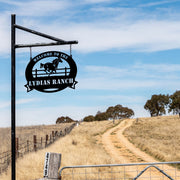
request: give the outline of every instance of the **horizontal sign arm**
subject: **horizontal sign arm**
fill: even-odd
[[[15,48],[20,48],[33,47],[48,46],[63,45],[74,44],[78,44],[78,41],[65,41],[63,42],[57,42],[47,43],[43,43],[29,44],[17,44],[16,43]]]

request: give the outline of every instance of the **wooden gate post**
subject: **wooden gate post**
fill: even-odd
[[[56,180],[60,179],[58,178],[59,176],[58,171],[60,167],[61,161],[61,154],[55,153],[46,152],[44,166],[44,178],[38,180]]]

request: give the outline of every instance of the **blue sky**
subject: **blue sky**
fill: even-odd
[[[46,0],[22,1],[0,0],[0,59],[1,63],[0,70],[1,75],[0,82],[1,86],[0,91],[0,127],[10,126],[10,55],[10,30],[11,14],[16,14],[16,23],[23,26],[66,40],[78,40],[79,44],[72,47],[73,58],[76,62],[78,69],[77,79],[78,83],[75,90],[68,88],[60,92],[48,94],[39,92],[35,90],[28,93],[26,91],[25,69],[29,61],[29,48],[17,49],[16,59],[17,95],[17,126],[25,125],[48,124],[54,124],[58,116],[70,116],[71,118],[79,120],[90,114],[95,115],[97,111],[104,111],[107,107],[119,104],[133,109],[136,117],[150,116],[143,107],[152,94],[171,94],[180,88],[180,66],[179,62],[180,52],[180,0],[174,0],[102,0]],[[17,43],[25,43],[50,42],[49,40],[17,30]],[[58,46],[54,47],[33,48],[32,51],[33,56],[45,51],[52,50],[58,50],[69,54],[69,46]]]

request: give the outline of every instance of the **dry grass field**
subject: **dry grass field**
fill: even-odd
[[[47,125],[35,126],[17,127],[16,130],[16,137],[20,138],[19,139],[19,144],[26,142],[27,140],[32,141],[33,141],[33,135],[36,135],[39,140],[42,137],[45,141],[45,136],[46,134],[49,135],[53,132],[51,131],[59,131],[66,128],[67,127],[68,127],[73,123],[61,123],[63,124],[51,125]],[[9,128],[0,128],[0,154],[11,149],[11,129]]]
[[[125,130],[124,134],[129,140],[131,142],[138,148],[156,158],[157,160],[162,161],[180,161],[180,118],[177,116],[163,116],[161,117],[144,118],[140,118],[139,117],[138,122],[134,121],[133,125]]]
[[[33,152],[24,156],[25,157],[17,159],[17,180],[34,180],[43,177],[44,158],[46,152],[54,152],[62,154],[62,161],[61,166],[73,165],[92,164],[110,164],[115,162],[112,159],[105,151],[101,144],[96,142],[98,141],[97,137],[105,132],[106,130],[118,124],[121,121],[116,121],[114,125],[113,125],[112,121],[104,121],[100,122],[82,123],[79,126],[74,128],[70,134],[60,139],[50,146],[44,149],[37,152]],[[10,167],[6,173],[1,175],[0,179],[5,180],[10,180],[11,178]]]
[[[115,158],[107,151],[108,147],[105,148],[103,140],[103,135],[109,134],[105,140],[108,138],[111,144],[114,145],[114,150],[113,152],[117,151],[117,153],[123,156],[122,150],[119,146],[117,147],[119,133],[122,130],[122,133],[137,147],[138,147],[143,151],[149,154],[154,157],[160,161],[180,161],[180,119],[176,116],[163,116],[165,117],[143,118],[139,118],[138,121],[132,119],[123,121],[117,120],[114,125],[112,121],[92,122],[87,123],[83,122],[79,126],[74,128],[68,135],[61,138],[51,145],[44,149],[34,152],[28,154],[23,157],[17,160],[17,180],[34,180],[43,177],[44,159],[46,152],[54,152],[62,154],[62,158],[61,167],[66,166],[81,165],[104,164],[110,164],[117,163],[117,159],[119,155]],[[0,179],[5,180],[10,180],[11,176],[10,167],[8,171],[0,176]],[[128,149],[123,149],[128,151],[128,155],[126,158],[132,157],[133,152]],[[73,178],[66,177],[68,178],[63,178],[63,180],[69,180]],[[101,169],[99,172],[107,171],[107,170]],[[75,178],[79,180],[82,178],[81,177]],[[113,139],[116,135],[118,139]],[[127,173],[125,177],[130,177]],[[110,175],[111,179],[115,175]],[[132,124],[130,127],[126,124]],[[110,168],[108,171],[113,171]],[[126,127],[125,130],[121,128]],[[105,177],[110,176],[106,174]],[[122,140],[123,137],[119,138]],[[23,133],[20,134],[23,136]]]

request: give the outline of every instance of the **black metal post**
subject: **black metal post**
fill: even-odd
[[[16,178],[16,139],[15,141],[16,135],[16,126],[15,122],[16,110],[16,102],[15,85],[16,85],[15,82],[16,78],[15,77],[15,24],[16,18],[15,14],[12,14],[11,17],[11,150],[12,154],[11,167],[12,174],[11,175],[12,180],[15,180]]]
[[[17,15],[13,14],[11,16],[11,150],[12,154],[11,163],[11,170],[12,176],[11,180],[16,180],[16,48],[32,47],[47,46],[59,45],[74,44],[78,44],[78,41],[65,41],[61,39],[45,34],[40,32],[29,29],[25,27],[20,26],[16,24],[16,16]],[[49,43],[45,43],[27,44],[16,44],[16,28],[33,34],[46,38],[56,41],[56,42]]]

